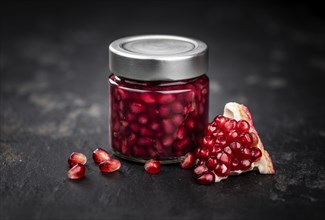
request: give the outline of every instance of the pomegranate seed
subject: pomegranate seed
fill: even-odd
[[[173,124],[177,127],[181,125],[183,123],[184,119],[183,115],[179,114],[177,114],[173,116],[172,120]]]
[[[239,120],[237,124],[237,129],[238,129],[240,133],[247,132],[249,131],[250,127],[249,123],[245,120]]]
[[[214,170],[218,162],[217,158],[211,156],[206,162],[206,166],[211,170]]]
[[[224,152],[231,156],[232,154],[232,149],[228,146],[226,146],[223,150]]]
[[[154,104],[155,103],[155,99],[153,95],[148,93],[141,93],[143,94],[139,94],[141,95],[139,96],[141,100],[142,100],[146,103],[150,104]]]
[[[220,177],[225,177],[229,175],[230,174],[230,170],[229,166],[226,165],[222,163],[218,163],[215,169],[215,171],[216,175]]]
[[[140,134],[143,136],[153,136],[154,134],[155,133],[151,130],[145,127],[141,127],[140,130]]]
[[[218,115],[214,120],[214,121],[217,125],[219,128],[223,128],[224,125],[229,119],[221,115]]]
[[[82,164],[77,164],[73,166],[67,173],[68,178],[73,179],[79,179],[83,177],[84,177],[85,173],[85,166]]]
[[[78,152],[73,152],[70,156],[68,160],[68,163],[70,167],[72,167],[79,163],[80,164],[85,165],[87,161],[87,157],[83,154]]]
[[[217,130],[216,132],[212,134],[215,138],[224,137],[225,135],[225,133],[221,130]]]
[[[133,114],[129,113],[128,114],[127,113],[125,117],[128,122],[131,122],[136,120],[137,116]]]
[[[137,144],[140,146],[151,146],[153,143],[153,139],[152,139],[148,137],[141,137],[139,138],[138,139]]]
[[[238,169],[239,162],[237,158],[234,158],[231,163],[231,169],[234,170],[238,170],[239,168]]]
[[[146,124],[149,120],[147,116],[143,115],[141,115],[140,117],[139,115],[138,122],[141,124]]]
[[[202,142],[203,146],[209,149],[212,149],[215,143],[215,138],[214,140],[213,136],[205,136],[204,138],[203,136]]]
[[[154,121],[153,121],[149,124],[149,128],[155,131],[159,130],[160,128],[160,124],[158,122]]]
[[[161,105],[159,109],[158,113],[159,111],[159,116],[162,117],[166,117],[170,115],[170,111],[171,111],[170,107],[166,105],[162,105],[162,107]]]
[[[174,102],[172,105],[172,111],[175,113],[181,113],[185,110],[184,109],[183,105],[179,102]]]
[[[251,156],[251,152],[250,148],[245,147],[241,149],[241,158],[245,159],[249,159]]]
[[[92,157],[93,155],[93,159],[96,163],[100,163],[104,161],[110,160],[110,154],[105,150],[101,148],[98,148],[94,151],[93,152]]]
[[[130,126],[131,130],[137,133],[138,132],[140,131],[140,127],[139,124],[135,123],[132,123]]]
[[[181,128],[180,126],[176,134],[176,138],[179,139],[183,139],[185,135],[185,128],[182,126]]]
[[[261,150],[255,147],[253,148],[251,148],[251,158],[252,162],[255,162],[261,158],[262,154]]]
[[[184,169],[186,169],[191,168],[195,166],[195,161],[194,154],[189,152],[190,153],[188,153],[181,159],[180,163],[180,167]]]
[[[209,156],[210,155],[210,151],[208,149],[204,148],[205,149],[201,149],[199,153],[198,158],[206,160]]]
[[[207,136],[209,136],[213,134],[217,129],[217,126],[216,128],[215,123],[209,123],[205,129],[204,134]]]
[[[241,141],[243,145],[247,147],[251,147],[253,143],[253,139],[250,133],[246,132],[243,134],[242,134],[240,138],[241,138]]]
[[[176,150],[180,151],[185,149],[190,143],[190,139],[187,137],[185,137],[185,138],[176,142],[175,145],[174,144]]]
[[[237,122],[235,119],[230,119],[232,120],[227,120],[229,121],[225,122],[223,129],[225,132],[228,132],[233,129],[236,128]]]
[[[199,176],[207,172],[208,170],[208,168],[204,165],[200,165],[196,167],[193,171],[193,173],[197,176]]]
[[[230,131],[227,135],[227,139],[228,143],[230,143],[237,140],[238,136],[239,136],[238,132],[234,129]]]
[[[239,142],[233,142],[229,145],[233,152],[237,153],[240,152],[242,146],[241,145]]]
[[[128,144],[128,145],[132,146],[136,144],[136,135],[133,133],[131,133],[127,140]]]
[[[99,164],[99,168],[101,172],[112,172],[116,171],[120,169],[121,165],[120,161],[115,159],[109,159],[111,160],[104,161]]]
[[[160,94],[162,95],[158,96],[157,102],[160,104],[167,104],[173,102],[175,100],[175,96],[171,94]]]
[[[229,155],[224,152],[219,152],[217,155],[217,159],[221,161],[223,163],[227,165],[229,165],[231,162],[231,157]]]
[[[160,171],[161,166],[159,161],[151,159],[147,161],[146,162],[144,166],[145,169],[148,173],[155,174],[159,173]]]
[[[215,182],[215,177],[213,173],[211,172],[209,172],[204,174],[198,178],[197,179],[197,183],[203,185],[207,185]]]
[[[138,114],[144,112],[146,108],[143,104],[139,103],[131,103],[130,108],[131,112],[135,114]]]
[[[175,131],[175,127],[173,125],[170,120],[164,119],[162,122],[164,129],[164,130],[167,134],[171,134]]]
[[[227,142],[225,137],[223,136],[216,138],[215,143],[221,145],[221,146],[225,146]]]
[[[215,144],[213,148],[214,149],[212,149],[210,154],[212,155],[210,156],[217,156],[218,153],[222,151],[222,149],[220,145],[216,144]]]
[[[195,120],[191,119],[187,119],[186,122],[186,126],[190,129],[194,129],[195,127]]]
[[[239,166],[241,170],[245,170],[249,169],[251,165],[251,161],[247,159],[243,159],[245,160],[241,160]]]
[[[174,139],[170,136],[165,136],[162,140],[162,144],[166,147],[168,147],[172,145],[174,141]]]

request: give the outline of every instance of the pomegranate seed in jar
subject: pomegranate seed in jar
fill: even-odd
[[[149,173],[152,174],[156,174],[160,172],[161,165],[159,161],[151,159],[147,161],[146,162],[144,166],[145,170]]]

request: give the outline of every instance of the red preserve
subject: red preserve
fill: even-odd
[[[117,156],[133,161],[144,162],[150,159],[155,159],[163,163],[170,163],[177,162],[188,152],[193,150],[198,139],[202,136],[204,128],[208,121],[209,95],[209,80],[206,74],[208,66],[208,52],[207,45],[201,41],[184,37],[165,35],[145,35],[141,36],[134,36],[118,39],[109,45],[109,66],[112,73],[109,77],[109,129],[110,145]]]

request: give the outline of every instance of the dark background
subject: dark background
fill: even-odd
[[[324,99],[325,51],[325,21],[322,7],[314,3],[261,3],[253,1],[221,1],[214,3],[196,2],[156,2],[56,1],[23,3],[8,1],[1,3],[1,96],[0,117],[1,121],[0,148],[0,219],[252,219],[325,219],[325,145],[325,104]],[[98,146],[108,149],[107,108],[108,44],[117,38],[138,34],[174,34],[197,38],[206,42],[210,50],[210,119],[222,113],[224,104],[230,100],[246,104],[252,112],[256,128],[273,159],[277,173],[273,176],[263,175],[253,172],[231,177],[224,181],[208,186],[201,186],[196,184],[190,171],[178,169],[178,165],[163,166],[160,175],[149,175],[144,171],[143,165],[124,161],[120,171],[106,175],[101,174],[91,159],[91,152]],[[66,177],[67,165],[66,160],[72,151],[80,151],[88,156],[86,178],[73,182]]]

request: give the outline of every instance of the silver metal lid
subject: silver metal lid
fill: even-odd
[[[204,42],[194,39],[184,37],[168,35],[144,35],[140,36],[132,36],[119,39],[111,43],[109,47],[109,67],[111,72],[118,76],[138,80],[152,81],[159,80],[176,80],[187,79],[197,77],[206,73],[208,68],[208,50],[207,46]]]

